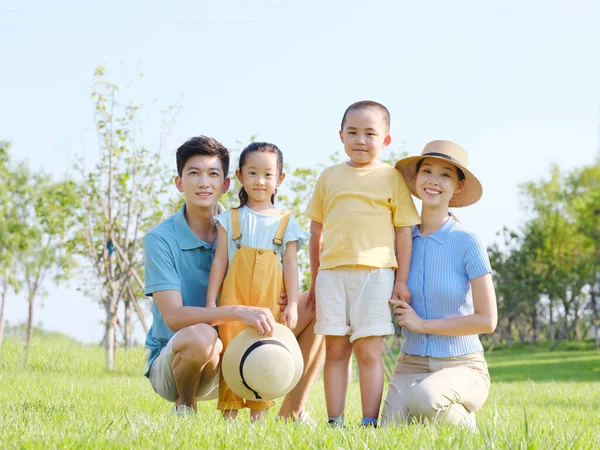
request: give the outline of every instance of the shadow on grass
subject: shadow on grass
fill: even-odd
[[[529,380],[536,381],[568,381],[581,382],[600,381],[600,352],[594,349],[593,340],[576,342],[563,342],[553,351],[548,351],[552,343],[537,344],[533,346],[516,344],[508,348],[499,346],[491,353],[486,353],[485,356],[493,382],[520,382]],[[393,370],[395,363],[390,354],[384,354],[384,360],[387,367]],[[399,350],[394,349],[393,354],[397,355]]]
[[[581,382],[600,381],[600,351],[580,351],[576,352],[568,351],[521,351],[505,351],[485,355],[493,382],[510,382],[531,380],[536,381],[576,381]]]

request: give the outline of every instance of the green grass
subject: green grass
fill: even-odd
[[[322,382],[318,380],[311,392],[308,408],[319,424],[316,430],[273,421],[274,408],[264,426],[250,426],[246,413],[235,423],[223,423],[215,410],[215,402],[203,403],[197,417],[179,418],[170,415],[170,405],[154,394],[147,380],[142,376],[145,356],[143,349],[117,352],[118,371],[111,373],[104,371],[104,351],[99,347],[82,345],[61,336],[44,336],[35,338],[27,369],[23,369],[23,343],[13,338],[7,339],[0,353],[0,448],[197,448],[423,448],[600,448],[600,352],[584,348],[574,352],[566,343],[550,354],[545,346],[533,348],[523,347],[512,350],[500,349],[487,356],[493,383],[490,398],[478,415],[479,433],[473,434],[460,428],[420,425],[365,430],[356,425],[360,420],[360,401],[356,382],[351,385],[346,413],[348,427],[345,431],[329,429],[326,425]]]

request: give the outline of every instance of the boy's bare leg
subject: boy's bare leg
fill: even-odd
[[[384,381],[384,372],[381,352],[382,344],[382,339],[379,335],[355,340],[352,345],[357,359],[359,372],[359,379],[363,417],[367,417],[377,419],[379,415],[379,411],[381,403]]]
[[[339,417],[343,414],[345,406],[348,381],[348,370],[350,359],[352,352],[352,344],[350,344],[348,336],[326,336],[326,355],[324,373],[325,397],[326,399],[328,418]]]
[[[206,324],[197,324],[180,330],[173,340],[173,351],[175,355],[172,362],[172,369],[177,388],[178,394],[175,404],[180,405],[184,404],[197,410],[196,393],[202,384],[210,381],[218,374],[220,357],[222,345],[214,328]]]
[[[307,399],[312,385],[323,363],[325,356],[324,336],[314,335],[315,312],[310,308],[305,308],[308,292],[304,292],[299,296],[298,317],[298,323],[294,332],[297,337],[304,361],[304,370],[303,374],[295,388],[289,393],[285,397],[281,405],[278,415],[283,418],[296,419],[304,411]]]

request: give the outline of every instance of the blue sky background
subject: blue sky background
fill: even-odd
[[[101,64],[108,68],[108,78],[122,86],[124,99],[145,104],[142,139],[150,145],[159,137],[160,111],[172,103],[181,107],[167,145],[166,158],[173,158],[175,148],[191,135],[210,134],[232,147],[254,135],[277,144],[292,167],[324,162],[329,153],[343,150],[337,134],[343,109],[356,100],[371,99],[382,102],[391,110],[393,147],[417,155],[429,140],[450,138],[469,151],[471,169],[482,181],[485,195],[478,204],[455,213],[489,245],[503,226],[517,228],[525,219],[518,195],[518,184],[546,176],[553,162],[566,170],[593,162],[599,151],[600,57],[600,3],[593,1],[414,2],[398,1],[232,1],[210,2],[105,1],[91,6],[88,2],[0,0],[0,138],[13,142],[13,157],[60,177],[70,172],[73,159],[83,156],[92,163],[98,152],[92,117],[93,107],[90,97],[94,68]],[[85,342],[98,342],[102,337],[102,309],[73,289],[51,287],[37,318],[48,329],[59,329]],[[10,297],[6,316],[11,324],[24,321],[27,313],[24,299]],[[129,90],[124,88],[137,72],[145,73]]]

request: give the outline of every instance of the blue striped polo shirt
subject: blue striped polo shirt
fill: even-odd
[[[420,317],[426,319],[440,319],[468,315],[474,312],[473,302],[470,293],[470,280],[491,272],[491,268],[485,247],[475,234],[465,229],[463,225],[450,218],[437,231],[424,238],[421,234],[418,226],[412,226],[412,253],[408,283],[411,294],[411,305]],[[413,355],[440,357],[454,357],[484,350],[477,335],[459,336],[448,336],[414,333],[403,327],[404,341],[402,347],[402,352]]]

